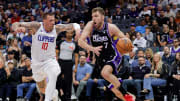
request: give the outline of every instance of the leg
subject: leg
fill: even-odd
[[[133,80],[135,81],[135,87],[137,91],[137,97],[138,97],[142,96],[140,95],[141,87],[142,80],[138,79]]]
[[[127,87],[131,85],[135,85],[134,84],[133,80],[128,79],[124,79],[126,80],[123,80],[122,86],[127,92]]]
[[[47,82],[46,84],[46,79],[43,80],[39,82],[36,82],[38,87],[41,94],[45,94],[45,90],[46,86]]]
[[[0,91],[0,99],[2,99],[3,99],[5,90],[5,85],[7,84],[3,84],[2,86],[1,84]],[[0,100],[0,101],[1,101],[2,100]]]
[[[153,100],[154,96],[153,95],[153,91],[152,87],[151,82],[153,78],[149,77],[151,78],[144,78],[143,84],[143,88],[146,89],[148,89],[150,91],[149,94],[146,94],[145,97],[146,100]]]
[[[84,87],[87,83],[87,81],[80,81],[80,82],[77,89],[76,94],[76,95],[78,99],[81,93],[84,88]]]
[[[28,92],[26,94],[25,98],[30,99],[33,92],[36,87],[36,84],[34,83],[30,83],[29,86]]]
[[[107,82],[103,79],[98,79],[97,84],[98,82],[98,87],[105,87]],[[101,96],[104,96],[104,90],[100,90]]]
[[[87,81],[86,92],[86,96],[89,97],[91,96],[91,94],[93,86],[95,83],[92,79],[90,79]]]
[[[101,73],[102,77],[106,80],[113,84],[115,86],[111,89],[114,94],[119,98],[124,101],[125,101],[125,100],[122,93],[118,90],[118,87],[120,87],[120,83],[118,79],[115,75],[112,74],[113,70],[112,66],[108,65],[105,65],[102,70]]]
[[[27,83],[24,83],[17,85],[17,97],[21,97],[22,99],[23,95],[23,88],[24,88],[28,87]]]
[[[66,65],[62,68],[64,68],[64,83],[65,89],[64,93],[66,100],[69,100],[67,101],[71,100],[71,95],[72,81],[72,71],[73,63],[71,62],[65,62],[64,65]]]
[[[47,86],[45,90],[45,101],[47,101],[52,100],[53,96],[53,94],[56,92],[55,87],[56,89],[56,84],[57,78],[60,72],[60,68],[59,65],[55,59],[53,60],[48,62],[48,63],[44,69],[44,71],[47,75],[48,79]]]

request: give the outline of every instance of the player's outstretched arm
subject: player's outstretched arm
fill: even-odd
[[[40,23],[38,22],[16,22],[12,24],[12,28],[15,32],[20,33],[20,32],[24,32],[28,29],[32,29],[35,35],[35,32],[39,29],[40,25]]]
[[[68,31],[72,32],[70,31],[75,31],[77,35],[78,34],[80,33],[80,25],[76,23],[71,23],[69,24],[57,24],[56,27],[56,31],[58,35],[60,32],[66,31],[70,32]]]

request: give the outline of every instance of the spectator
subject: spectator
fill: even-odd
[[[131,9],[132,7],[136,8],[137,6],[136,0],[130,0],[127,6],[128,9]]]
[[[136,9],[139,14],[143,9],[143,0],[136,0],[137,4],[137,8]]]
[[[2,82],[1,89],[1,94],[0,95],[3,94],[5,94],[6,101],[10,101],[11,99],[10,100],[11,96],[13,90],[14,91],[16,87],[20,80],[19,81],[20,76],[19,78],[19,72],[18,71],[14,66],[14,62],[11,60],[10,59],[7,63],[7,67],[5,69],[6,73],[2,72],[5,74],[1,74],[5,77],[4,82]],[[1,96],[0,96],[1,99],[3,97]],[[5,93],[6,91],[6,95]]]
[[[157,33],[157,37],[156,41],[157,39],[156,46],[158,46],[160,51],[162,51],[164,46],[166,46],[167,42],[167,38],[169,33],[169,29],[168,25],[163,25],[163,32],[161,33]]]
[[[1,80],[0,85],[0,101],[4,101],[3,100],[4,95],[5,97],[9,95],[6,93],[5,95],[4,92],[5,84],[7,79],[7,75],[5,67],[5,63],[3,58],[4,57],[0,56],[0,82]]]
[[[17,101],[21,101],[22,98],[23,100],[23,90],[24,88],[28,88],[28,90],[24,98],[25,100],[26,101],[30,101],[31,96],[33,92],[36,87],[36,83],[34,81],[32,77],[32,72],[31,65],[30,67],[31,62],[30,58],[26,58],[24,59],[25,63],[25,67],[26,66],[24,70],[23,69],[22,78],[22,83],[17,85]]]
[[[147,25],[150,26],[151,26],[152,23],[151,16],[147,14],[144,15],[145,18],[144,18]]]
[[[115,20],[120,20],[123,16],[123,14],[120,6],[118,5],[116,6],[116,10],[113,14],[113,15],[112,19]]]
[[[180,4],[180,1],[178,0],[169,0],[169,4],[175,4],[173,3],[177,4]]]
[[[167,4],[168,6],[168,0],[158,0],[158,5],[162,5],[164,8]]]
[[[146,59],[151,63],[152,66],[153,58],[153,52],[151,48],[147,48],[145,51],[145,55]]]
[[[12,51],[14,54],[14,59],[16,59],[16,61],[19,61],[20,58],[21,50],[18,43],[18,39],[12,39],[11,41],[11,45],[9,46],[8,51]]]
[[[166,8],[165,17],[171,17],[171,16],[175,17],[175,12],[173,12],[169,9],[171,8],[170,5],[167,5]]]
[[[178,6],[177,3],[173,3],[172,6],[171,11],[175,13],[175,15],[178,11],[179,9],[180,11],[180,8],[176,7]]]
[[[154,39],[153,33],[151,31],[150,27],[146,27],[145,36],[143,37],[147,40],[146,45],[146,47],[153,47],[153,43]]]
[[[155,20],[152,20],[151,32],[153,33],[154,40],[152,41],[156,41],[156,38],[155,40],[157,33],[161,32],[160,31],[160,28],[158,24],[157,20],[153,19]]]
[[[70,16],[68,14],[67,9],[64,8],[63,11],[62,19],[62,23],[70,23],[71,19],[70,21]]]
[[[77,99],[79,99],[79,97],[81,93],[84,88],[84,86],[86,86],[88,78],[89,79],[92,72],[92,66],[91,66],[87,63],[86,62],[86,56],[80,56],[80,61],[77,68],[77,72],[75,72],[77,73],[73,72],[73,85],[76,86],[77,86],[77,90],[75,94],[76,94]],[[73,68],[75,69],[75,65]],[[74,88],[73,86],[73,90],[74,92]],[[72,96],[71,97],[72,99]]]
[[[19,17],[18,15],[15,11],[13,14],[13,17],[11,19],[11,24],[13,24],[15,22],[19,22],[21,19],[20,15]]]
[[[17,38],[15,39],[21,40],[21,37],[19,36],[18,35],[16,32],[15,33],[11,27],[10,31],[7,36],[7,40],[11,40]]]
[[[150,73],[150,67],[146,66],[145,63],[145,58],[143,57],[139,57],[138,59],[139,65],[131,69],[133,70],[130,72],[130,75],[128,79],[123,80],[122,86],[127,92],[127,87],[130,86],[134,86],[136,88],[137,92],[137,97],[139,98],[141,97],[140,93],[141,89],[141,84],[143,81],[144,75],[148,73]]]
[[[154,0],[148,0],[148,7],[150,10],[158,8],[157,7],[156,3],[154,3]]]
[[[133,22],[130,26],[130,31],[126,32],[129,34],[131,42],[132,41],[134,41],[136,37],[136,33],[138,32],[135,31],[136,27],[134,23]]]
[[[133,42],[133,45],[138,48],[146,48],[146,42],[148,42],[144,39],[145,38],[141,36],[143,35],[139,32],[137,33],[136,34],[136,38]]]
[[[168,24],[169,28],[174,30],[176,33],[177,29],[177,25],[175,21],[175,18],[171,16],[170,18],[169,16],[169,20]]]
[[[180,25],[179,23],[178,29],[176,33],[176,37],[178,40],[179,42],[180,40]]]
[[[169,34],[167,40],[167,44],[168,46],[172,46],[173,45],[173,41],[176,37],[176,35],[174,31],[174,29],[170,29],[169,32]]]
[[[138,16],[139,13],[137,11],[135,6],[132,6],[130,9],[129,16],[133,18],[139,17]]]
[[[162,61],[167,64],[171,66],[172,62],[174,61],[175,57],[171,54],[170,49],[169,47],[165,46],[164,49],[164,53],[162,57]]]
[[[179,47],[180,43],[177,38],[173,40],[173,46],[171,48],[171,54],[175,54],[179,52],[180,52],[180,45]]]
[[[177,24],[180,24],[180,9],[176,14],[175,21]]]
[[[31,51],[32,38],[33,30],[31,29],[28,30],[28,35],[24,36],[22,40],[22,53],[26,54],[28,56],[26,57],[31,57],[31,53],[30,49]]]
[[[144,57],[145,55],[144,51],[141,49],[140,48],[137,52],[137,56],[133,62],[132,63],[131,67],[135,67],[138,66],[138,59],[136,58],[140,57]],[[145,65],[149,67],[151,67],[151,63],[146,59],[145,61]]]
[[[129,53],[129,61],[130,67],[135,59],[137,49],[138,48],[134,47],[132,52]]]
[[[178,95],[178,99],[180,99],[180,94],[179,96],[180,92],[180,85],[179,87],[180,83],[180,52],[178,53],[176,53],[176,59],[175,60],[172,64],[172,74],[174,89],[175,90],[174,93],[176,95]]]
[[[53,13],[55,12],[55,8],[53,6],[52,8],[51,1],[47,1],[47,7],[44,9],[44,13],[50,12]]]
[[[167,21],[169,21],[169,18],[165,16],[165,12],[162,10],[158,12],[160,13],[158,19],[157,17],[157,21],[160,27],[164,24],[167,24]]]
[[[17,67],[19,69],[23,70],[25,65],[25,58],[27,58],[26,54],[22,54],[18,64]]]
[[[145,97],[146,101],[154,100],[153,90],[152,86],[157,86],[166,85],[169,72],[170,67],[166,64],[161,61],[161,58],[159,54],[157,53],[155,53],[153,57],[153,62],[152,64],[151,73],[145,75],[143,83],[143,87],[144,89],[140,92],[145,94]]]
[[[147,4],[144,4],[143,11],[140,12],[139,17],[142,17],[147,14],[150,16],[151,16],[151,9],[150,11]]]
[[[145,20],[146,19],[141,19],[140,24],[138,27],[137,25],[135,31],[142,33],[144,37],[145,32],[145,28],[147,27]]]
[[[17,60],[15,60],[14,56],[14,52],[12,51],[8,51],[7,54],[6,61],[7,59],[6,64],[7,65],[8,64],[8,60],[13,61],[14,66],[16,67],[17,65]]]

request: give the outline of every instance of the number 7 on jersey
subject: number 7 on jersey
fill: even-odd
[[[47,50],[48,46],[48,43],[44,42],[42,44],[42,50]]]

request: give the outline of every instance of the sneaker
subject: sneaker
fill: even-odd
[[[76,100],[78,98],[74,95],[71,95],[71,100]]]
[[[10,98],[8,96],[5,101],[10,101]]]
[[[106,87],[104,86],[100,86],[102,87],[96,87],[100,90],[106,91]]]
[[[133,94],[129,93],[128,93],[124,95],[124,97],[126,100],[127,101],[135,101],[136,99],[136,98]]]
[[[53,99],[51,100],[55,101],[59,101],[58,92],[59,91],[55,90],[53,95]]]
[[[0,101],[3,101],[2,97],[1,99],[0,97]]]
[[[150,92],[148,89],[144,89],[140,92],[142,95],[147,94]]]

